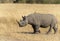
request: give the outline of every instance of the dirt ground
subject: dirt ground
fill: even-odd
[[[60,16],[60,5],[56,4],[0,4],[0,41],[60,41],[60,27],[59,29],[60,25],[60,18],[59,20]],[[49,28],[40,28],[41,32],[42,33],[36,34],[32,34],[33,30],[31,26],[32,25],[28,25],[24,27],[19,27],[16,21],[17,19],[18,21],[23,18],[21,17],[25,15],[26,16],[35,12],[43,14],[53,14],[55,17],[56,15],[56,17],[58,21],[58,30],[56,34],[53,34],[53,29],[50,34],[47,35],[46,32],[47,32]]]

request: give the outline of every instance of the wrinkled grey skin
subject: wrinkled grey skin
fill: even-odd
[[[17,21],[20,27],[23,27],[27,25],[28,24],[32,25],[32,27],[34,31],[34,33],[40,33],[39,27],[45,28],[49,26],[50,26],[50,27],[47,33],[48,34],[51,30],[52,29],[53,29],[55,34],[57,31],[57,26],[56,28],[57,21],[55,17],[56,16],[54,16],[50,14],[40,14],[36,13],[38,14],[31,14],[27,16],[21,17],[24,19],[19,21],[21,22],[19,22]]]

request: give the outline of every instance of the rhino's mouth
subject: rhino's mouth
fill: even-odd
[[[24,27],[26,25],[24,21],[22,22],[20,22],[19,25],[20,27]]]
[[[19,26],[20,27],[22,27],[26,26],[26,23],[23,21],[18,22],[17,20],[17,22]]]

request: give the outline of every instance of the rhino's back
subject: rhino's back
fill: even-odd
[[[52,20],[56,18],[52,15],[50,14],[30,14],[29,16],[28,14],[28,19],[30,23],[38,24],[45,25],[46,25],[46,26],[51,24]]]

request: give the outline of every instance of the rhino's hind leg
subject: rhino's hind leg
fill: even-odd
[[[51,25],[47,33],[45,34],[49,34],[52,28]]]
[[[40,33],[39,26],[32,25],[34,32],[33,33],[35,34]]]
[[[47,33],[48,34],[49,34],[54,26],[52,25],[54,24],[51,24],[49,29]]]

